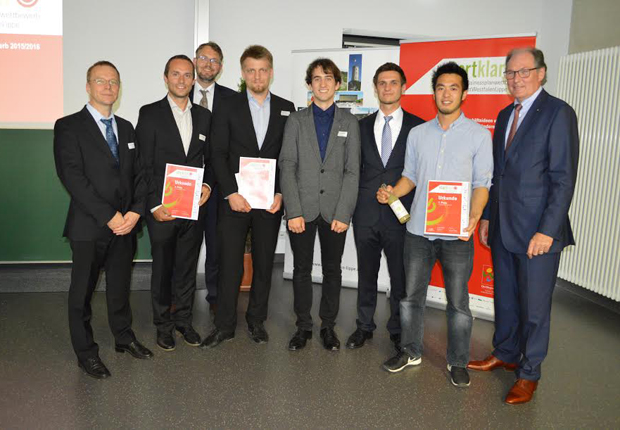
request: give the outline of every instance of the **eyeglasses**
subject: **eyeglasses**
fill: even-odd
[[[212,65],[220,65],[221,63],[222,62],[215,58],[211,58],[204,56],[198,56],[197,58],[202,61],[205,62],[206,62]]]
[[[532,68],[523,68],[519,70],[515,71],[509,70],[504,71],[505,79],[510,80],[514,79],[515,75],[518,73],[521,78],[525,78],[529,77],[531,71],[539,69],[539,67],[536,67]]]
[[[115,79],[108,80],[100,78],[97,78],[92,80],[96,85],[103,86],[107,84],[109,84],[111,86],[118,86],[120,85],[120,81]]]

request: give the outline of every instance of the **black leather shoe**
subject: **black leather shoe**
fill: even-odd
[[[171,333],[166,333],[157,331],[157,339],[156,343],[162,350],[167,351],[173,351],[176,347],[175,340]]]
[[[320,333],[321,337],[323,340],[323,344],[324,348],[328,350],[335,351],[339,350],[340,346],[340,342],[333,328],[323,328]]]
[[[268,342],[269,338],[268,334],[265,329],[263,323],[259,323],[255,324],[248,324],[248,330],[251,339],[255,342],[259,344],[266,343]]]
[[[139,342],[135,340],[130,343],[125,345],[119,344],[115,344],[115,351],[122,353],[127,352],[136,358],[141,359],[148,359],[153,357],[154,355],[150,350],[145,347]]]
[[[200,335],[196,332],[192,326],[186,327],[176,327],[177,332],[182,336],[186,344],[190,346],[196,347],[201,344],[201,339]]]
[[[288,349],[292,351],[303,349],[306,345],[307,341],[312,338],[312,331],[309,331],[298,329],[293,336],[289,342]]]
[[[207,348],[213,348],[217,346],[224,341],[232,340],[235,336],[234,332],[232,333],[225,333],[215,328],[203,341],[200,345],[200,348],[206,349]]]
[[[401,345],[400,347],[401,341],[401,334],[399,333],[395,334],[390,334],[390,340],[392,341],[396,351],[399,352],[401,352]]]
[[[78,365],[85,373],[94,378],[99,379],[103,379],[107,378],[111,376],[111,374],[99,357],[90,357],[82,361],[78,360]]]
[[[363,330],[358,328],[347,340],[346,347],[350,349],[354,349],[362,347],[365,343],[366,340],[373,338],[373,332]]]

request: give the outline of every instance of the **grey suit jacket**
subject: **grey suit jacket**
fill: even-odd
[[[325,160],[321,160],[312,109],[308,108],[291,114],[285,126],[282,148],[279,159],[281,189],[286,213],[284,218],[289,219],[301,216],[308,222],[315,220],[319,215],[330,224],[334,219],[349,225],[356,203],[358,191],[360,160],[360,133],[357,119],[345,110],[336,108],[334,119],[326,151]]]

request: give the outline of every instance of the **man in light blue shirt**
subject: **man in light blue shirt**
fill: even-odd
[[[401,178],[395,186],[376,192],[379,203],[387,203],[390,192],[398,197],[404,196],[419,185],[411,207],[411,218],[407,225],[404,254],[406,279],[406,297],[400,302],[402,334],[400,352],[385,362],[383,367],[390,372],[399,372],[406,367],[420,364],[423,350],[423,318],[427,292],[433,266],[438,259],[443,269],[447,301],[448,337],[448,348],[447,359],[452,383],[459,387],[469,386],[470,380],[466,368],[469,358],[469,346],[471,334],[472,318],[469,306],[468,283],[473,268],[474,244],[471,238],[487,201],[493,170],[492,141],[490,133],[483,127],[465,117],[460,106],[467,96],[468,82],[467,72],[452,61],[436,69],[433,75],[434,98],[438,111],[437,117],[413,129],[408,136],[404,170]],[[427,202],[427,185],[429,180],[457,181],[470,182],[472,190],[469,224],[467,228],[468,237],[452,237],[425,235],[424,231]]]

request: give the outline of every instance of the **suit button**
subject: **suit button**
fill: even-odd
[[[324,190],[320,190],[320,194],[323,194],[324,192]]]

